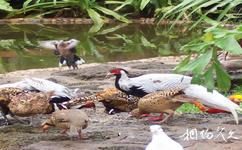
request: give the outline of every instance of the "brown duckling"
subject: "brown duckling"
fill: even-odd
[[[140,118],[142,114],[151,113],[161,113],[161,114],[165,113],[169,114],[160,122],[165,122],[169,120],[173,115],[175,110],[179,107],[185,102],[189,102],[189,99],[178,90],[172,90],[168,91],[160,91],[152,93],[149,94],[140,99],[138,103],[138,108],[133,110],[131,113],[131,115],[137,118]]]
[[[84,111],[77,109],[69,109],[67,110],[59,110],[52,113],[51,117],[45,121],[42,125],[42,128],[44,132],[47,131],[50,126],[55,126],[59,128],[64,129],[63,133],[66,133],[68,129],[69,131],[70,129],[71,134],[75,135],[76,134],[78,135],[79,139],[82,139],[82,135],[81,133],[82,129],[83,129],[87,128],[89,120],[87,115]]]

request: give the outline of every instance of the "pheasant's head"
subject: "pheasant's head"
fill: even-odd
[[[126,69],[119,68],[115,68],[115,69],[110,70],[106,77],[112,76],[112,75],[116,76],[124,74],[129,74],[128,71],[124,70]]]

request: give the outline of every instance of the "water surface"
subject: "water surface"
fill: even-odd
[[[52,51],[47,49],[44,49],[38,46],[38,41],[47,40],[67,40],[73,38],[81,41],[77,47],[78,53],[88,63],[97,62],[120,61],[145,58],[149,58],[158,56],[177,55],[182,54],[179,50],[180,47],[193,39],[201,35],[202,30],[196,29],[189,31],[187,27],[176,27],[170,31],[168,26],[143,25],[137,24],[109,24],[104,26],[103,29],[96,33],[92,33],[92,25],[83,25],[77,24],[79,25],[0,25],[0,73],[8,72],[16,70],[35,68],[58,67],[58,56],[54,55]]]

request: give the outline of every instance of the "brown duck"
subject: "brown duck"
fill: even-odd
[[[70,133],[74,135],[78,134],[79,139],[82,139],[82,135],[81,133],[82,129],[83,129],[87,128],[88,124],[88,118],[87,114],[83,111],[78,109],[70,109],[68,110],[59,110],[52,113],[51,117],[45,121],[42,125],[43,131],[48,131],[48,128],[51,126],[55,126],[59,128],[64,129],[63,133],[66,133],[68,129],[69,131],[70,129]]]
[[[161,113],[161,114],[165,113],[169,114],[160,122],[165,122],[169,120],[173,115],[175,110],[179,107],[185,102],[188,102],[192,99],[190,99],[180,92],[180,90],[173,90],[169,91],[160,91],[152,93],[149,94],[140,99],[138,103],[138,108],[133,110],[131,113],[133,117],[140,118],[142,114],[151,113]]]

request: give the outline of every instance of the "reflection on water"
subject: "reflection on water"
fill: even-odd
[[[176,55],[180,53],[179,48],[183,45],[201,34],[201,30],[187,31],[187,27],[175,27],[172,31],[168,32],[169,28],[164,26],[146,25],[133,24],[129,25],[125,24],[118,24],[106,25],[103,29],[96,33],[91,33],[91,25],[83,25],[77,24],[79,25],[0,25],[0,73],[17,70],[33,68],[55,67],[58,66],[58,56],[53,55],[52,51],[40,48],[37,43],[43,40],[58,40],[62,39],[65,40],[73,38],[81,41],[77,47],[78,52],[86,61],[87,63],[96,62],[119,61],[169,55]]]

